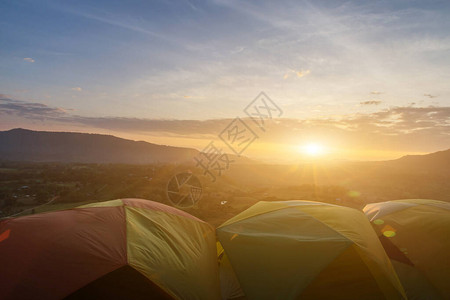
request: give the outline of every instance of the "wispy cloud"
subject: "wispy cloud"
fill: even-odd
[[[23,58],[23,60],[27,62],[33,63],[36,61],[32,58],[26,57],[28,58]]]
[[[283,79],[287,79],[292,76],[295,76],[299,78],[303,77],[311,73],[311,71],[309,70],[304,70],[299,71],[293,70],[289,70],[283,77]]]
[[[79,92],[83,91],[82,90],[82,88],[80,87],[72,87],[71,90]]]
[[[196,11],[200,10],[199,9],[194,3],[189,0],[185,0],[185,1],[192,10]]]
[[[55,107],[51,107],[47,105],[41,103],[31,102],[26,102],[13,99],[4,94],[0,94],[0,113],[2,114],[15,115],[26,118],[39,120],[51,118],[50,119],[60,118],[66,115],[65,110]]]
[[[310,70],[305,70],[307,71],[297,71],[296,73],[297,77],[302,77],[309,74],[310,72]]]
[[[271,11],[272,14],[268,18],[267,12],[259,5],[254,5],[248,2],[237,1],[231,0],[232,1],[224,0],[214,0],[214,3],[221,6],[226,7],[263,23],[267,24],[276,28],[286,28],[291,29],[297,25],[295,22],[281,18],[273,11]]]
[[[270,142],[279,143],[290,142],[304,135],[311,135],[321,136],[348,142],[348,146],[356,145],[360,142],[371,143],[377,148],[376,141],[389,139],[393,146],[401,143],[406,147],[414,147],[424,147],[434,143],[443,147],[450,145],[450,107],[437,107],[433,106],[423,107],[394,107],[367,114],[362,113],[323,118],[299,119],[279,119],[275,122],[270,123],[264,139]],[[4,95],[0,95],[0,114],[12,115],[30,120],[47,120],[69,125],[111,130],[118,132],[147,134],[156,133],[172,136],[191,136],[206,135],[214,137],[228,125],[231,119],[194,120],[166,120],[114,117],[88,117],[76,115],[68,110],[39,103],[20,101]],[[425,139],[428,144],[422,144]]]
[[[434,95],[428,94],[424,94],[423,96],[430,98],[434,98],[439,97]]]
[[[232,54],[236,54],[240,53],[245,50],[245,47],[235,47],[234,49],[229,52]]]
[[[118,27],[129,30],[134,32],[143,34],[154,37],[167,42],[176,44],[180,44],[179,42],[173,39],[168,36],[153,30],[148,29],[150,26],[141,19],[137,19],[127,18],[123,16],[119,15],[114,15],[106,13],[91,13],[84,11],[74,9],[64,8],[59,8],[64,12],[84,18],[100,22],[106,24]]]
[[[367,101],[363,101],[359,103],[362,105],[378,105],[382,103],[382,101],[378,100],[369,100]]]

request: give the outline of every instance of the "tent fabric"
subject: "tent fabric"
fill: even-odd
[[[393,213],[413,207],[424,205],[422,208],[427,207],[435,207],[450,210],[450,203],[436,200],[420,199],[406,199],[404,200],[397,200],[378,203],[374,203],[366,205],[363,210],[366,215],[370,220],[374,220]]]
[[[417,199],[408,199],[368,204],[363,210],[368,218],[383,244],[390,258],[405,289],[409,299],[450,299],[450,287],[448,283],[450,278],[450,203],[435,200]]]
[[[262,201],[224,223],[216,229],[220,243],[224,250],[221,256],[226,256],[247,299],[347,299],[351,298],[366,299],[405,299],[404,292],[390,262],[370,224],[362,213],[354,209],[311,201],[282,201],[268,202]],[[226,281],[233,282],[226,278],[221,278],[222,283]],[[233,293],[237,292],[236,288],[230,288]],[[225,295],[224,299],[231,299]]]
[[[96,281],[102,282],[101,278],[115,271],[128,266],[140,273],[147,279],[138,282],[151,282],[169,298],[176,299],[220,299],[214,228],[206,223],[180,210],[155,202],[139,199],[121,199],[85,205],[74,209],[34,215],[0,221],[0,232],[9,232],[9,236],[0,243],[0,273],[3,277],[0,281],[0,299],[62,299],[91,284]]]
[[[87,300],[110,299],[122,299],[145,300],[149,299],[151,294],[151,299],[156,300],[170,300],[174,299],[159,287],[139,272],[128,265],[126,265],[115,270],[95,280],[66,297],[63,300]]]
[[[227,255],[226,255],[222,246],[219,241],[217,244],[217,250],[219,265],[219,270],[221,293],[222,299],[245,299],[245,295],[240,286],[239,282],[231,265]]]

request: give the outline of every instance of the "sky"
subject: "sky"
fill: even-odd
[[[245,155],[271,159],[301,159],[303,146],[313,143],[321,146],[330,158],[368,160],[391,159],[407,154],[425,153],[450,149],[450,1],[227,1],[223,0],[203,1],[186,0],[174,1],[5,1],[0,2],[0,131],[18,127],[40,130],[104,133],[137,140],[202,149],[212,140],[221,142],[219,135],[235,117],[246,118],[244,109],[263,91],[282,111],[263,132],[253,127],[259,138],[246,151]]]

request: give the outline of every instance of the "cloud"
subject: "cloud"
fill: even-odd
[[[87,117],[70,114],[70,110],[34,102],[29,102],[13,99],[8,95],[0,94],[0,113],[17,115],[33,119],[49,118],[58,121],[70,122],[102,128],[130,131],[157,131],[183,134],[206,133],[216,133],[226,126],[231,119],[193,120],[169,120],[115,117]],[[428,124],[427,127],[441,128],[450,126],[450,107],[442,107],[432,106],[424,107],[402,106],[400,107],[393,107],[369,114],[359,113],[325,118],[299,119],[289,119],[283,118],[274,123],[280,128],[293,128],[299,125],[310,127],[325,126],[370,132],[370,129],[390,128],[386,133],[400,133],[418,129],[417,125]],[[371,100],[366,102],[377,105],[379,101]]]
[[[365,101],[359,103],[362,105],[378,105],[382,103],[382,101],[378,100],[368,100],[370,101]]]
[[[81,92],[82,90],[82,88],[80,87],[74,87],[72,88],[71,89],[71,90]]]
[[[96,128],[107,129],[126,132],[159,132],[184,135],[195,134],[217,134],[232,120],[226,119],[201,121],[199,120],[162,120],[133,118],[113,117],[89,117],[81,116],[70,113],[71,109],[65,109],[57,107],[53,107],[42,103],[28,102],[14,99],[9,96],[4,94],[0,94],[0,114],[8,115],[12,115],[30,120],[48,120],[65,124],[82,125],[87,125]]]
[[[264,142],[288,144],[295,140],[300,140],[306,137],[319,137],[340,143],[347,149],[366,147],[365,149],[385,149],[429,151],[447,148],[450,143],[450,107],[441,107],[431,106],[425,107],[400,106],[392,107],[368,114],[360,113],[322,118],[300,119],[290,119],[284,118],[278,119],[274,122],[268,122],[266,132],[262,137]],[[0,94],[0,114],[11,116],[28,120],[45,120],[52,124],[64,124],[65,129],[68,125],[77,128],[91,128],[91,131],[104,130],[133,134],[154,134],[168,137],[215,138],[233,119],[191,120],[171,120],[113,117],[88,117],[76,115],[69,110],[33,102],[27,102],[13,99],[9,96]],[[250,119],[242,119],[250,126],[254,126]]]
[[[198,11],[199,9],[195,4],[188,0],[186,0],[187,3],[190,8],[195,11]]]
[[[384,93],[382,92],[377,91],[373,91],[369,93],[373,95],[379,95]]]
[[[283,77],[283,79],[287,79],[288,78],[292,75],[295,75],[300,78],[305,76],[309,74],[310,74],[310,70],[300,71],[293,70],[289,70]]]
[[[23,60],[27,62],[33,63],[36,61],[32,58],[26,57],[28,58],[23,58]]]
[[[53,118],[60,118],[66,114],[65,110],[60,108],[55,107],[51,107],[41,103],[27,102],[16,100],[11,98],[6,95],[0,94],[0,114],[16,115],[21,117],[40,120],[44,119]]]
[[[403,107],[394,107],[370,114],[358,114],[339,121],[340,124],[348,126],[354,130],[359,130],[367,134],[374,133],[379,133],[387,135],[394,135],[408,134],[417,131],[427,131],[442,134],[450,137],[448,133],[450,126],[450,107],[437,107],[433,106],[425,107],[401,106]]]
[[[439,97],[434,95],[428,94],[424,94],[423,96],[431,98],[434,98]]]
[[[166,35],[160,33],[155,31],[149,30],[151,26],[142,19],[137,20],[133,18],[127,18],[123,16],[119,15],[104,14],[104,15],[89,13],[77,10],[71,9],[67,9],[59,8],[64,12],[88,19],[97,21],[106,24],[118,27],[139,33],[151,36],[167,42],[179,45],[181,44],[176,40],[172,39]]]
[[[236,54],[240,53],[245,50],[245,47],[235,47],[231,52],[231,54]]]
[[[297,71],[296,73],[297,77],[302,77],[309,74],[310,72],[310,70],[305,70],[307,71]]]
[[[368,114],[354,114],[322,119],[278,119],[274,122],[267,122],[266,132],[260,137],[263,143],[278,145],[289,144],[314,137],[329,141],[339,147],[346,149],[401,151],[435,151],[448,148],[450,144],[450,107],[431,107],[394,107]],[[92,118],[72,116],[66,122],[78,123],[93,128],[118,132],[136,133],[172,137],[187,137],[195,139],[215,139],[220,132],[232,121],[231,119],[193,120],[162,120],[130,118]],[[244,122],[249,126],[254,126],[252,120],[244,118]]]

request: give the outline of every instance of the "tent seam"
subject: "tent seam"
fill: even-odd
[[[248,217],[225,225],[221,225],[216,229],[220,229],[236,223],[244,220],[248,220],[262,215],[265,214],[281,210],[286,209],[290,209],[300,207],[298,206],[286,206],[288,207],[284,207],[276,208],[272,210],[264,212],[258,213],[254,215]],[[308,215],[308,216],[312,216],[308,214],[302,211],[304,213]]]

